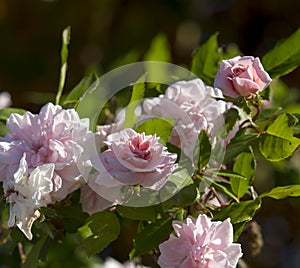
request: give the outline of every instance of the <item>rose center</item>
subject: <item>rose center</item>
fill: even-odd
[[[201,247],[199,246],[193,246],[191,253],[191,258],[194,265],[197,266],[200,264],[204,265],[208,265],[209,261],[213,259],[213,256],[214,250],[210,247],[206,245],[206,246]]]
[[[247,70],[247,67],[243,65],[239,64],[238,65],[233,67],[232,70],[233,74],[236,76],[238,76]]]
[[[149,158],[151,153],[150,151],[150,147],[149,142],[143,140],[143,137],[139,136],[136,136],[133,140],[129,141],[129,143],[128,145],[132,153],[133,153],[139,158],[145,159],[145,160]]]

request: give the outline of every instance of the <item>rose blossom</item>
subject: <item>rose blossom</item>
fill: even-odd
[[[236,267],[238,260],[242,255],[240,244],[233,243],[233,229],[229,219],[222,222],[218,221],[212,221],[205,215],[199,215],[197,219],[188,217],[185,222],[173,221],[173,227],[177,236],[171,234],[168,240],[159,245],[161,253],[157,263],[163,268],[228,268]]]
[[[202,80],[197,78],[189,81],[179,81],[169,86],[164,94],[157,98],[145,100],[143,106],[145,113],[149,115],[168,118],[169,117],[176,119],[174,130],[171,135],[170,142],[183,150],[185,154],[191,158],[193,157],[193,151],[195,147],[198,136],[201,130],[206,130],[211,137],[213,137],[220,124],[220,119],[227,108],[225,102],[221,100],[217,100],[214,98],[223,98],[222,92],[218,89],[206,86],[205,85]]]
[[[94,163],[94,167],[99,171],[99,174],[95,181],[96,185],[102,185],[106,187],[112,187],[120,185],[140,185],[149,189],[158,190],[166,183],[168,177],[177,167],[176,161],[177,155],[172,153],[169,153],[163,145],[159,143],[156,135],[145,135],[144,133],[140,134],[131,129],[125,129],[108,136],[106,142],[108,149],[102,153],[99,154],[99,161]]]
[[[52,178],[54,170],[54,164],[47,164],[39,166],[32,170],[29,170],[26,161],[26,154],[24,153],[20,161],[20,164],[18,169],[14,175],[13,180],[6,180],[3,184],[4,192],[7,202],[10,203],[10,216],[8,222],[8,227],[14,227],[16,224],[20,230],[25,234],[27,238],[31,240],[32,238],[31,228],[33,223],[40,215],[39,211],[37,209],[52,202],[50,194],[52,192],[53,188]]]
[[[49,103],[41,108],[39,115],[28,112],[22,115],[12,113],[7,121],[7,127],[10,131],[0,141],[0,175],[1,181],[12,180],[14,175],[18,168],[20,161],[25,152],[26,160],[29,169],[33,169],[48,163],[53,163],[55,167],[52,178],[53,186],[53,191],[51,194],[54,202],[62,200],[66,195],[80,187],[83,182],[80,175],[90,166],[90,162],[87,157],[85,147],[90,145],[95,135],[88,130],[89,124],[88,119],[80,119],[76,111],[73,109],[64,110],[62,107]]]
[[[238,56],[228,60],[223,60],[215,78],[214,87],[220,88],[225,95],[235,98],[242,96],[246,97],[261,91],[269,85],[272,80],[268,74],[264,69],[258,57],[246,56],[242,57]]]

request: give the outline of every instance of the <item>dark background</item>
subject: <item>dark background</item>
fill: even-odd
[[[70,24],[72,31],[68,71],[65,91],[71,90],[85,74],[92,70],[100,75],[118,65],[124,56],[130,54],[128,61],[140,60],[149,47],[152,39],[159,33],[166,33],[171,50],[173,63],[185,66],[190,66],[193,51],[212,34],[219,31],[219,42],[221,46],[237,46],[245,55],[262,56],[279,40],[292,34],[300,25],[300,1],[292,0],[262,0],[258,1],[224,0],[118,0],[54,0],[50,1],[32,0],[23,1],[15,0],[0,0],[0,91],[9,91],[12,96],[13,106],[37,111],[40,105],[48,101],[53,101],[58,83],[60,63],[61,31]],[[299,227],[300,207],[298,198],[281,201],[265,199],[262,210],[256,216],[257,222],[262,226],[264,242],[262,253],[255,258],[245,254],[250,267],[300,267],[300,234]],[[299,156],[296,155],[283,171],[280,165],[274,166],[261,160],[256,178],[257,191],[263,191],[273,186],[299,182]],[[300,73],[299,68],[283,78],[286,84],[295,90],[300,87]]]

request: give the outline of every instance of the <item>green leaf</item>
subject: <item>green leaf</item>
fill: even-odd
[[[5,123],[0,121],[0,137],[4,137],[7,132],[9,131],[8,128],[7,128]]]
[[[279,116],[267,129],[266,132],[262,137],[260,141],[259,146],[261,152],[266,159],[270,161],[279,161],[288,157],[292,155],[292,154],[297,148],[300,144],[300,139],[293,136],[294,132],[294,127],[291,121],[295,121],[295,118],[289,115],[284,113]]]
[[[71,34],[71,30],[70,26],[69,26],[65,28],[62,33],[62,39],[61,58],[61,65],[59,81],[58,89],[56,97],[56,104],[59,104],[62,93],[65,83],[66,74],[67,70],[67,66],[68,50],[68,46],[70,43]]]
[[[131,128],[135,125],[137,118],[135,114],[135,111],[141,100],[143,99],[145,91],[145,85],[146,75],[142,75],[134,85],[132,91],[132,93],[130,101],[127,107],[126,108],[125,121],[123,127],[126,128]]]
[[[254,216],[256,212],[260,207],[261,206],[261,202],[260,198],[255,200],[251,200],[238,203],[233,203],[219,210],[213,212],[214,216],[214,220],[222,220],[222,221],[229,217],[230,217],[232,225],[233,224],[235,224],[243,222],[247,222],[251,220]]]
[[[245,134],[245,130],[243,129],[242,128],[230,142],[226,149],[226,151],[224,159],[224,163],[227,163],[232,160],[239,154],[243,151],[247,150],[247,149],[253,142],[259,138],[259,134],[255,133]]]
[[[136,131],[140,133],[144,132],[147,135],[152,135],[156,134],[160,139],[160,141],[164,144],[166,144],[169,139],[173,126],[175,119],[163,118],[154,118],[148,120],[140,125],[136,127]]]
[[[267,197],[273,198],[276,199],[281,199],[289,197],[296,197],[300,196],[300,185],[291,185],[287,186],[284,186],[276,187],[269,191],[260,195],[260,198]]]
[[[235,126],[237,121],[240,117],[237,109],[232,108],[228,110],[225,115],[226,117],[225,121],[226,129],[227,133],[232,130],[234,126]]]
[[[218,169],[211,168],[213,169],[208,169],[206,170],[206,174],[209,174],[210,172],[216,175],[230,178],[243,179],[244,179],[246,178],[242,175],[230,170]]]
[[[243,54],[239,48],[237,44],[233,43],[229,43],[225,48],[225,49],[220,52],[222,53],[220,53],[223,60],[225,59],[229,59],[233,58],[237,56],[242,56]]]
[[[204,44],[200,46],[193,57],[191,71],[198,76],[208,85],[213,85],[215,77],[219,67],[219,63],[221,59],[218,50],[218,45],[217,38],[218,34],[216,33],[216,34],[212,35]]]
[[[82,78],[82,79],[71,91],[64,100],[63,104],[65,105],[72,104],[75,109],[77,105],[80,99],[80,98],[83,94],[88,88],[91,84],[93,76],[92,74]]]
[[[27,256],[25,263],[22,266],[22,268],[33,268],[38,267],[40,253],[43,246],[46,240],[47,236],[43,236],[38,239],[36,243],[35,243]]]
[[[193,184],[193,180],[190,175],[190,174],[186,168],[178,167],[169,177],[167,181],[166,186],[161,189],[161,195],[164,195],[164,191],[166,191],[169,193],[173,193],[173,194],[177,193],[178,189],[182,189],[182,188],[187,186],[191,184]]]
[[[170,50],[167,38],[165,34],[160,33],[153,39],[149,49],[148,50],[144,56],[144,60],[147,61],[156,61],[169,62],[171,61],[171,57]]]
[[[10,108],[6,108],[0,109],[0,136],[3,137],[4,137],[7,132],[9,131],[7,127],[6,126],[6,121],[12,113],[16,113],[22,115],[26,112],[26,110],[17,108],[13,108],[9,107]]]
[[[79,227],[83,225],[85,221],[88,216],[88,214],[83,212],[82,209],[81,205],[77,204],[76,205],[64,206],[57,206],[57,210],[63,216],[60,220],[60,221],[63,225],[66,231],[70,233],[76,232]]]
[[[154,223],[148,225],[138,233],[137,234],[134,239],[134,246],[131,252],[130,253],[130,259],[133,259],[135,257],[139,256],[148,252],[152,250],[160,244],[163,240],[168,238],[168,236],[172,230],[172,217],[168,217],[166,218],[162,218],[158,220]]]
[[[165,62],[171,62],[171,58],[170,49],[166,35],[162,33],[160,33],[153,39],[151,44],[148,50],[145,54],[143,60],[144,58],[146,69],[148,74],[147,79],[150,83],[149,83],[151,86],[152,82],[159,81],[165,81],[169,76],[169,70],[167,66],[163,64],[156,64],[154,65],[150,63],[154,61]]]
[[[22,115],[26,112],[26,110],[18,108],[9,108],[11,107],[7,108],[0,109],[0,120],[2,121],[6,121],[12,113],[16,113]]]
[[[297,31],[287,38],[279,41],[271,51],[270,51],[263,57],[262,62],[266,71],[267,71],[272,78],[277,78],[284,75],[288,74],[300,65],[300,45],[299,47],[300,39],[300,27]]]
[[[198,200],[200,195],[199,190],[198,184],[196,182],[185,187],[180,191],[169,199],[161,203],[161,208],[162,206],[164,212],[171,211],[176,211],[181,208],[184,208],[192,204],[197,200]]]
[[[214,187],[227,195],[231,198],[235,200],[237,202],[239,201],[237,197],[228,189],[223,185],[219,183],[213,178],[206,176],[204,176],[204,179]],[[237,174],[232,174],[231,172],[231,175],[235,175],[241,177],[241,176]],[[228,172],[227,177],[229,174]]]
[[[233,167],[233,171],[245,177],[242,179],[234,177],[230,178],[231,187],[232,191],[236,194],[238,198],[240,198],[245,194],[249,187],[254,177],[255,172],[256,164],[252,151],[250,152],[243,152],[239,155],[238,156],[235,162]]]
[[[80,238],[83,245],[86,249],[89,256],[101,252],[111,242],[117,238],[120,232],[120,226],[118,218],[114,213],[105,211],[104,212],[100,212],[92,215],[88,217],[84,225],[78,229],[78,233]]]
[[[292,116],[296,117],[298,121],[294,127],[294,135],[299,135],[300,133],[300,113],[294,113]]]
[[[258,129],[264,129],[269,125],[275,121],[278,116],[284,112],[284,110],[280,107],[276,108],[273,108],[265,109],[260,112],[259,117],[255,120],[255,124],[260,128]]]
[[[122,215],[122,217],[134,220],[143,220],[150,221],[154,222],[156,219],[156,212],[154,207],[153,206],[143,207],[135,207],[121,206],[117,206],[117,208],[116,210],[121,217]]]
[[[233,224],[234,234],[233,242],[238,242],[239,237],[242,232],[244,229],[246,222],[241,222],[239,223]]]
[[[207,134],[203,129],[198,136],[197,144],[195,147],[194,154],[195,164],[199,163],[198,164],[199,171],[200,170],[202,170],[208,163],[210,159],[211,151],[211,146],[208,135]]]

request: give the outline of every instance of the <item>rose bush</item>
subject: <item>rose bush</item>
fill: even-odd
[[[280,161],[280,172],[298,160],[294,153],[300,145],[299,133],[300,117],[298,113],[287,113],[282,107],[271,107],[277,103],[267,94],[276,84],[263,93],[273,78],[277,78],[288,73],[300,64],[281,56],[290,52],[295,39],[300,40],[300,31],[278,45],[263,57],[264,70],[258,58],[248,56],[231,58],[218,47],[216,34],[195,52],[191,71],[180,77],[182,67],[174,71],[174,66],[159,65],[159,77],[166,74],[165,80],[153,81],[158,72],[148,81],[146,74],[137,73],[141,64],[131,73],[136,82],[130,77],[123,94],[117,94],[118,75],[124,78],[124,73],[118,69],[92,83],[92,76],[85,77],[69,94],[62,94],[66,68],[68,28],[63,34],[61,79],[55,105],[48,103],[36,114],[15,108],[0,109],[1,132],[3,136],[0,140],[0,182],[3,186],[2,199],[8,205],[1,206],[0,252],[13,263],[19,262],[26,267],[47,267],[62,261],[59,257],[65,253],[67,261],[71,251],[75,257],[93,256],[92,260],[102,264],[98,257],[116,256],[115,248],[121,248],[123,253],[129,255],[130,265],[141,264],[152,267],[196,267],[236,267],[243,257],[247,262],[247,254],[241,255],[245,242],[239,238],[262,205],[265,197],[278,199],[300,196],[298,180],[285,176],[285,185],[270,186],[268,191],[256,189],[256,163],[263,158],[271,163]],[[253,255],[259,252],[262,241],[253,244],[253,238],[262,237],[258,227],[255,236],[247,233],[247,237],[256,248],[250,249]],[[113,120],[122,108],[123,114],[121,121]],[[146,62],[143,67],[150,73],[150,63]],[[87,114],[91,121],[80,118]],[[224,138],[221,142],[217,139],[219,134]],[[289,174],[300,174],[293,170]]]

